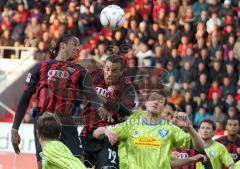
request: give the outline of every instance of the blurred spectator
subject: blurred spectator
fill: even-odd
[[[200,93],[205,92],[203,93],[207,93],[209,89],[209,85],[210,87],[209,83],[208,78],[206,74],[202,73],[203,74],[200,74],[199,78],[196,83],[193,90],[193,95],[196,96],[200,96]]]
[[[23,32],[24,34],[24,29],[27,22],[28,15],[28,11],[25,9],[23,4],[18,4],[17,9],[14,13],[13,18],[13,22],[14,26],[12,31],[11,38],[15,41],[22,41],[24,37]]]
[[[214,29],[213,27],[215,26],[219,26],[218,27],[222,25],[222,22],[220,18],[219,18],[217,13],[215,12],[213,12],[210,19],[208,20],[206,24],[207,26],[207,31],[208,33],[212,33]]]
[[[194,15],[195,16],[197,20],[199,20],[201,16],[201,12],[204,10],[207,11],[208,9],[208,3],[205,2],[205,0],[197,0],[199,1],[195,1],[192,6]]]
[[[236,103],[232,94],[228,94],[224,99],[224,110],[226,111],[231,107],[235,107],[236,105]]]
[[[145,67],[150,67],[151,65],[152,58],[153,54],[152,50],[150,50],[146,44],[143,44],[143,46],[140,52],[136,53],[136,57],[138,58],[138,63],[142,62],[142,64],[143,62]]]
[[[231,77],[225,76],[223,78],[223,82],[221,90],[222,91],[221,93],[221,97],[225,98],[228,94],[234,94],[235,92],[235,87],[233,83],[231,83],[230,78]]]
[[[221,95],[221,89],[219,85],[218,81],[214,80],[212,83],[211,87],[209,89],[208,94],[208,98],[209,100],[213,99],[213,93],[216,93],[218,96],[219,98]]]
[[[200,123],[203,119],[209,119],[210,117],[209,113],[205,111],[207,110],[203,107],[200,107],[198,111],[196,113],[194,118],[193,125],[196,127],[198,127]]]
[[[49,23],[51,24],[55,24],[54,23],[57,19],[61,24],[62,22],[62,24],[66,22],[66,15],[62,8],[64,8],[58,3],[56,4],[55,5],[55,9],[54,11],[51,15],[49,19]]]
[[[193,45],[189,42],[188,37],[189,36],[183,35],[181,38],[181,42],[179,46],[178,47],[178,51],[179,55],[183,57],[185,54],[186,56],[186,52],[188,48],[193,48]]]
[[[208,103],[208,107],[210,112],[213,112],[216,105],[217,106],[222,105],[222,102],[220,98],[216,92],[214,92],[212,96],[212,101],[211,99]]]
[[[195,70],[190,63],[191,62],[186,61],[183,66],[181,70],[180,71],[180,75],[179,82],[183,83],[186,82],[191,84],[191,86],[195,83],[196,77],[196,72]]]
[[[50,56],[49,51],[46,46],[46,44],[42,41],[41,40],[38,44],[37,49],[38,47],[38,51],[34,54],[34,58],[41,61],[46,61],[50,59]]]
[[[189,5],[189,0],[182,0],[182,3],[179,8],[178,15],[180,19],[184,19],[186,16],[186,11],[190,8],[192,7]]]
[[[182,96],[180,95],[180,91],[177,89],[173,89],[172,92],[171,96],[168,98],[168,102],[173,103],[179,106],[181,105],[182,101]]]
[[[36,38],[40,36],[41,30],[41,26],[38,22],[38,21],[36,17],[32,17],[30,23],[28,23],[26,27],[24,32],[26,37],[29,33],[33,34],[31,35]]]
[[[226,120],[226,116],[222,111],[222,107],[221,109],[220,105],[216,105],[214,108],[213,115],[212,114],[211,119],[215,122],[220,122],[222,125]]]
[[[224,135],[224,132],[223,123],[219,121],[215,121],[216,126],[215,133],[215,137],[216,139]]]

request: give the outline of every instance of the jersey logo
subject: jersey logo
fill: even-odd
[[[141,133],[140,132],[136,130],[137,131],[134,131],[133,135],[136,136],[137,136]]]
[[[68,79],[69,77],[69,73],[67,71],[53,70],[49,70],[47,74],[48,74],[48,78],[49,80],[53,80],[55,78]]]
[[[181,159],[185,159],[189,157],[187,153],[179,153],[177,156],[177,158]]]
[[[134,144],[140,146],[155,147],[160,147],[160,140],[156,138],[148,137],[138,137],[140,138],[135,138],[134,140]]]
[[[167,136],[168,132],[167,130],[162,129],[158,131],[159,135],[163,138]]]
[[[230,154],[233,159],[233,160],[237,160],[238,159],[238,155],[234,153],[230,153]]]
[[[214,151],[210,151],[209,154],[210,157],[214,157],[216,153]]]
[[[109,90],[101,88],[102,87],[96,87],[95,89],[97,94],[106,98],[110,98],[111,96],[111,94]]]
[[[28,73],[26,80],[27,83],[29,83],[31,79],[31,73]]]

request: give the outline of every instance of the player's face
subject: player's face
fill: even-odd
[[[76,37],[71,38],[68,42],[67,42],[65,46],[66,54],[67,59],[75,59],[77,56],[80,50],[80,43],[78,38]]]
[[[238,120],[234,120],[230,119],[227,121],[226,129],[228,134],[231,135],[237,135],[239,131],[239,124]]]
[[[165,120],[167,121],[171,121],[174,115],[174,111],[171,106],[167,105],[165,105],[164,108],[162,115]]]
[[[109,61],[107,61],[104,66],[104,70],[103,68],[104,74],[104,78],[107,82],[110,85],[114,85],[119,83],[123,74],[122,66],[121,63],[113,63]]]
[[[200,127],[199,130],[200,137],[204,140],[207,140],[212,138],[214,134],[214,132],[213,128],[211,124],[206,122],[203,122]]]
[[[161,113],[164,107],[165,102],[165,98],[161,95],[156,92],[155,92],[151,94],[150,95],[147,101],[146,102],[145,107],[146,105],[146,110],[151,113],[156,114],[157,114]]]

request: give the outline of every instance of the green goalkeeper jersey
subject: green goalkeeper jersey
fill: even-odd
[[[223,167],[224,166],[229,167],[235,164],[231,156],[228,152],[224,145],[218,142],[214,141],[213,142],[213,143],[205,149],[205,151],[207,155],[210,159],[211,163],[213,167],[213,169],[222,169]],[[204,169],[204,166],[200,163],[202,162],[197,162],[196,167],[196,169]]]
[[[74,157],[70,151],[62,142],[58,141],[49,141],[45,146],[42,153],[43,157],[43,169],[85,169],[85,167],[78,158]]]
[[[235,169],[240,169],[240,161],[239,161],[235,163]]]
[[[184,147],[189,148],[190,144],[190,135],[185,132],[179,128],[163,120],[159,120],[156,124],[148,124],[146,120],[143,117],[146,112],[138,114],[140,115],[135,118],[130,118],[126,121],[117,125],[111,129],[118,135],[118,139],[120,143],[120,148],[119,154],[120,160],[120,169],[150,169],[157,168],[166,169],[170,169],[171,151],[172,147]],[[127,165],[122,165],[121,159],[122,155],[121,153],[125,154],[124,163]],[[127,153],[121,150],[122,148],[121,146],[124,146]]]

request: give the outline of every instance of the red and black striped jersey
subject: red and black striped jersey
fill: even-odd
[[[192,157],[198,154],[199,154],[199,152],[196,151],[192,148],[188,149],[186,148],[173,148],[172,152],[176,157],[180,159],[184,159]],[[196,166],[197,162],[191,162],[191,163],[184,165],[180,167],[175,167],[172,169],[196,169]],[[205,169],[213,169],[210,161],[209,156],[208,158],[205,152],[201,152],[203,153],[200,153],[201,154],[205,155],[207,157],[207,161],[203,163],[202,161],[202,163]],[[190,146],[192,147],[192,145]]]
[[[225,146],[232,157],[235,163],[236,162],[240,160],[240,137],[238,136],[236,141],[234,142],[229,141],[227,137],[228,136],[223,136],[219,138],[215,141],[217,141],[223,144],[224,146],[225,144]]]
[[[97,94],[101,97],[109,101],[111,107],[111,101],[114,101],[120,104],[122,104],[128,109],[131,111],[135,105],[134,101],[135,97],[135,89],[129,79],[124,77],[121,79],[119,79],[119,85],[113,87],[108,85],[108,83],[104,80],[104,76],[102,70],[99,70],[92,72],[91,75],[93,82],[96,87],[95,88]],[[116,110],[116,111],[110,112],[114,121],[113,122],[109,122],[106,120],[101,120],[99,116],[94,113],[94,109],[92,108],[91,103],[87,102],[87,105],[85,106],[83,118],[84,118],[85,128],[85,132],[89,131],[91,132],[98,127],[111,125],[119,123],[125,121],[126,117],[126,115],[121,113],[117,111],[118,109],[112,109]]]
[[[92,83],[91,78],[89,74],[86,69],[79,65],[68,62],[54,60],[50,60],[52,61],[38,63],[29,73],[26,79],[26,83],[25,88],[26,91],[30,92],[36,96],[36,104],[39,112],[44,112],[46,111],[58,113],[59,115],[68,116],[71,111],[72,106],[74,101],[80,101],[84,98],[83,95],[87,90],[91,92],[95,92]]]
[[[187,158],[192,157],[198,154],[194,149],[178,148],[177,149],[175,148],[174,147],[173,152],[176,156],[176,157],[180,159],[184,159]],[[190,163],[186,165],[179,167],[175,167],[172,169],[195,169],[196,167],[195,163],[193,162],[191,163]]]

